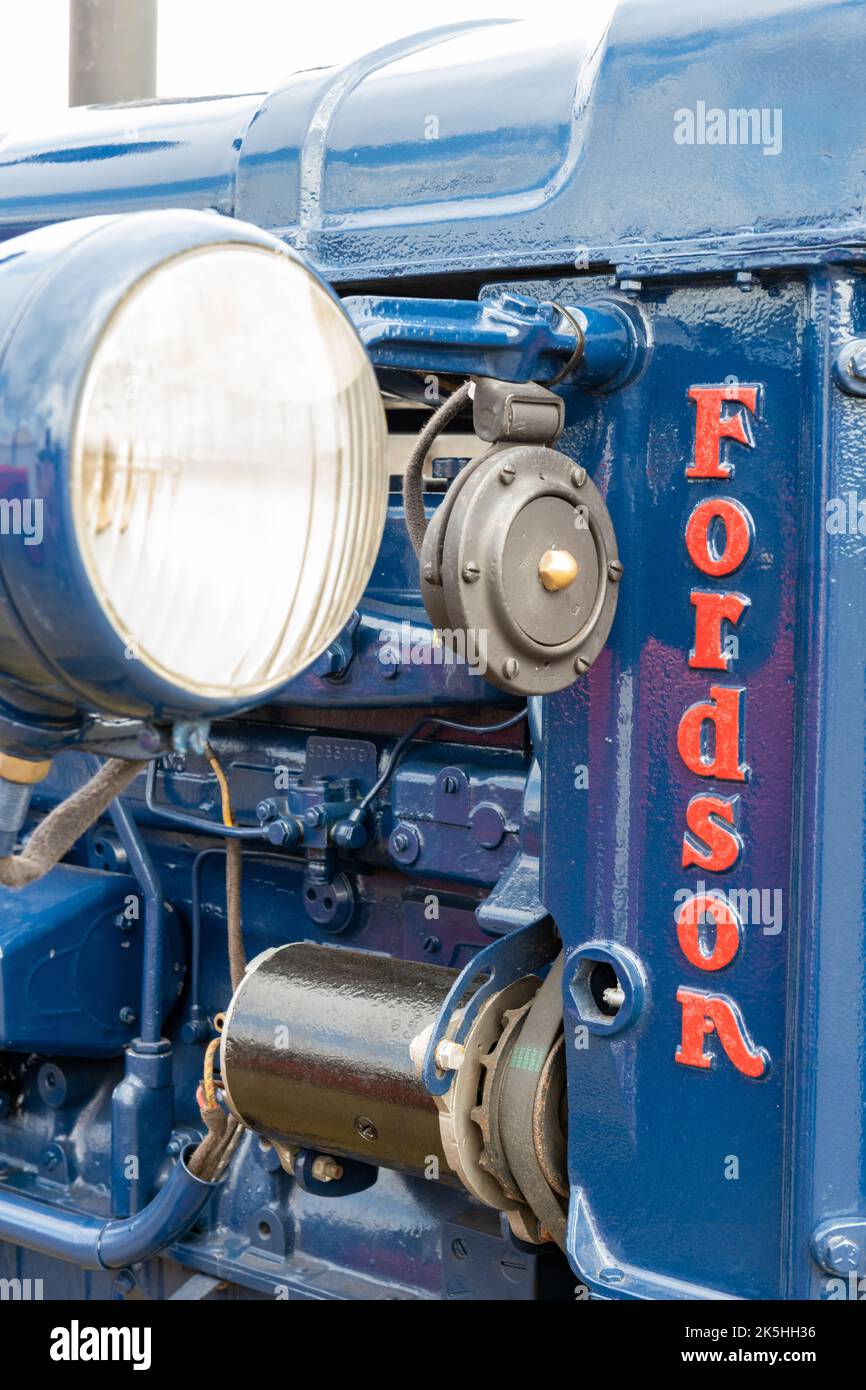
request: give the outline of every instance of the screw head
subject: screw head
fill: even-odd
[[[499,480],[505,485],[509,485],[514,482],[516,475],[516,469],[514,465],[510,463],[504,463],[499,470]]]
[[[590,668],[591,663],[583,656],[579,655],[574,658],[573,667],[578,676],[584,675]]]
[[[613,582],[619,582],[624,574],[623,566],[617,559],[609,563],[607,568],[608,578]]]
[[[519,674],[520,669],[518,660],[513,657],[509,657],[503,664],[502,669],[502,673],[505,678],[509,680],[514,680]]]
[[[473,561],[468,561],[463,567],[461,572],[463,580],[468,583],[475,583],[480,577],[481,571],[477,564]]]
[[[119,1020],[125,1025],[130,1026],[136,1023],[136,1015],[134,1010],[129,1006],[124,1006],[119,1012]]]
[[[572,470],[571,475],[571,481],[573,486],[579,489],[585,484],[587,477],[587,472],[585,468],[577,464]]]
[[[861,1253],[859,1245],[853,1240],[845,1236],[837,1235],[832,1237],[827,1241],[826,1250],[826,1261],[834,1269],[840,1272],[858,1271],[860,1265]]]
[[[866,380],[866,344],[861,344],[854,352],[850,360],[850,372],[860,380]]]

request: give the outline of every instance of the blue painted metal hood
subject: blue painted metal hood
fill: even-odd
[[[866,10],[860,0],[737,0],[722,11],[703,11],[688,0],[622,0],[609,20],[603,8],[577,32],[515,22],[481,22],[434,30],[361,57],[347,66],[297,73],[271,94],[73,111],[62,125],[38,139],[9,134],[0,143],[0,230],[7,236],[45,222],[100,212],[171,206],[213,208],[277,232],[306,253],[329,279],[341,281],[496,268],[609,264],[642,275],[702,265],[768,265],[860,256],[865,243],[866,115],[861,98],[866,44]],[[676,112],[722,109],[779,112],[781,147],[771,154],[758,144],[719,146],[675,142]]]

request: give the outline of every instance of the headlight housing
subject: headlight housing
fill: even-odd
[[[214,716],[262,701],[310,664],[338,634],[362,595],[379,548],[387,503],[384,415],[372,366],[337,298],[296,255],[269,234],[215,214],[166,212],[81,220],[6,242],[0,257],[0,315],[11,327],[0,356],[0,479],[6,499],[20,493],[41,503],[42,538],[6,533],[0,545],[0,569],[7,602],[0,605],[0,670],[40,701],[134,717]]]

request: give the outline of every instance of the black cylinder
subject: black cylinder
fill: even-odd
[[[430,1173],[430,1158],[436,1158],[441,1176],[450,1173],[441,1145],[437,1108],[418,1078],[409,1052],[412,1040],[434,1021],[458,973],[444,968],[342,948],[295,942],[252,961],[232,1000],[222,1034],[222,1079],[233,1111],[245,1124],[259,1133],[320,1152],[351,1157],[399,1170]]]

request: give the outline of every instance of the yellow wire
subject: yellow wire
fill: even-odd
[[[214,1074],[214,1060],[216,1052],[220,1045],[220,1038],[215,1038],[208,1045],[205,1053],[203,1073],[203,1085],[206,1105],[208,1109],[220,1108],[216,1093]]]
[[[221,765],[218,760],[210,743],[205,746],[205,755],[217,779],[220,791],[223,822],[225,826],[230,827],[234,826],[228,781]]]

